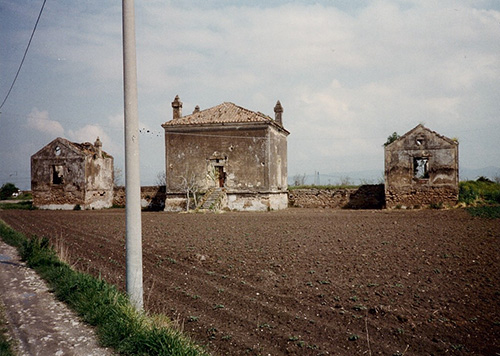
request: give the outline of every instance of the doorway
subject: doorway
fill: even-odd
[[[218,183],[218,187],[223,187],[225,186],[226,174],[224,171],[224,166],[215,166],[217,177]]]

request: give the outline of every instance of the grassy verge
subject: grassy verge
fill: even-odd
[[[34,208],[31,201],[22,201],[20,202],[15,202],[9,203],[11,202],[4,203],[0,203],[0,209],[7,210],[17,209],[18,210],[33,210]]]
[[[484,177],[481,177],[475,181],[468,181],[460,182],[459,187],[459,201],[467,206],[466,210],[473,216],[492,219],[496,218],[500,218],[500,184],[494,182]]]
[[[477,216],[483,218],[487,218],[491,219],[500,218],[500,206],[478,206],[474,207],[467,207],[466,210],[473,216]]]
[[[39,275],[46,280],[58,299],[66,303],[81,316],[84,321],[95,327],[101,344],[111,348],[123,355],[209,355],[203,349],[195,344],[176,330],[167,318],[163,316],[148,316],[135,310],[131,305],[126,295],[120,292],[113,286],[103,281],[86,274],[74,271],[66,264],[60,261],[47,239],[34,238],[28,239],[23,235],[13,230],[0,220],[0,235],[5,242],[18,248],[22,258],[28,266],[36,270]]]

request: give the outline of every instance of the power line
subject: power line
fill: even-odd
[[[17,79],[24,62],[32,40],[44,8],[46,1],[47,0],[44,0],[37,19],[31,35],[28,44],[24,53],[23,57],[16,74],[8,92],[1,105],[0,104],[0,109],[2,108],[10,94]]]

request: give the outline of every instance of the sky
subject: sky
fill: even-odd
[[[229,102],[274,117],[273,107],[279,99],[284,109],[283,122],[288,132],[288,176],[320,173],[332,184],[345,177],[346,172],[370,172],[370,181],[379,182],[384,170],[383,144],[394,131],[401,135],[420,124],[459,142],[460,167],[474,169],[500,165],[500,1],[494,0],[354,0],[292,1],[151,0],[135,2],[141,185],[155,185],[159,174],[165,170],[163,123],[172,118],[171,102],[177,94],[183,102],[183,114],[190,114],[196,105],[203,109]],[[0,111],[0,184],[12,182],[22,189],[30,189],[30,156],[59,136],[74,142],[94,142],[99,135],[105,151],[115,157],[115,168],[124,171],[124,145],[121,1],[59,1],[47,0],[24,63],[9,97]],[[0,0],[0,101],[5,98],[21,61],[44,0]]]

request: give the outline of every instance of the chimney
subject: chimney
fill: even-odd
[[[100,159],[102,156],[102,143],[99,138],[98,136],[95,142],[94,143],[95,148],[96,147],[97,151],[97,155]]]
[[[275,118],[275,122],[281,126],[283,126],[282,119],[283,108],[281,105],[280,101],[278,100],[275,107],[274,106]]]
[[[173,115],[173,120],[178,119],[182,117],[182,107],[183,103],[180,100],[178,95],[176,95],[176,96],[173,102],[172,101]]]
[[[196,113],[200,112],[200,108],[197,104],[194,109],[193,114]]]

